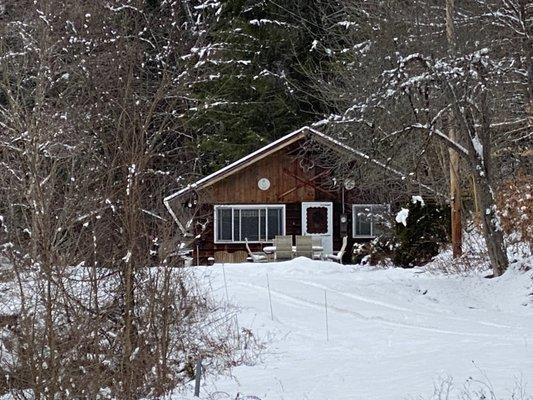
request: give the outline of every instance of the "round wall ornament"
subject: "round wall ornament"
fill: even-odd
[[[261,190],[265,191],[269,189],[271,185],[270,180],[267,178],[260,178],[258,182],[258,188]]]
[[[356,184],[355,180],[353,179],[346,179],[344,182],[344,186],[346,190],[353,190],[355,188]]]

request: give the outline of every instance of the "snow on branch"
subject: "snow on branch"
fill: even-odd
[[[406,132],[414,130],[423,130],[427,131],[430,136],[434,135],[448,146],[452,148],[466,157],[469,153],[467,149],[459,143],[450,139],[449,137],[435,126],[430,124],[422,124],[414,124],[404,128],[400,131],[395,132],[398,133]]]

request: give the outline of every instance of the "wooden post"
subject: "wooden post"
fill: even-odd
[[[273,313],[272,303],[271,296],[270,286],[269,282],[269,278],[268,274],[266,275],[267,279],[267,285],[269,301],[270,309],[271,319],[274,320]]]
[[[459,154],[454,150],[449,148],[450,166],[450,183],[451,215],[451,229],[453,257],[458,259],[462,254],[462,207],[459,164]],[[454,0],[446,0],[446,29],[449,54],[455,54],[455,49]],[[455,126],[455,121],[453,112],[448,113],[448,135],[451,141],[457,142],[458,137]]]
[[[202,362],[201,358],[199,358],[196,364],[195,379],[194,397],[199,397],[200,391],[200,386],[202,371]]]
[[[450,181],[451,213],[451,223],[452,245],[453,257],[458,259],[462,254],[462,215],[461,190],[459,176],[459,156],[455,150],[449,149],[450,157]],[[454,129],[452,126],[449,131],[449,138],[455,141],[457,137]]]
[[[226,299],[228,304],[229,304],[229,296],[227,282],[225,270],[225,266],[224,262],[222,263],[223,275],[224,283]]]
[[[240,329],[237,314],[235,314],[234,317],[235,327],[236,331],[237,339],[240,340]]]
[[[199,245],[196,245],[196,258],[197,266],[201,265],[200,264],[199,249]]]
[[[476,217],[479,216],[480,211],[479,206],[478,198],[477,193],[476,184],[474,176],[472,176],[472,185],[474,197],[475,215]]]
[[[329,343],[329,330],[328,313],[328,309],[327,296],[327,292],[328,291],[324,290],[325,308],[325,318],[326,334],[326,338]]]

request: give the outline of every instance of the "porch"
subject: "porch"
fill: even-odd
[[[276,251],[274,241],[277,236],[287,236],[292,238],[291,243],[296,254],[296,237],[309,235],[315,242],[315,253],[320,252],[320,257],[325,259],[343,248],[343,238],[347,236],[347,243],[345,247],[345,262],[349,262],[349,254],[354,242],[371,240],[378,232],[373,216],[380,208],[389,210],[387,205],[350,205],[329,201],[318,201],[283,204],[225,204],[212,206],[212,222],[205,233],[196,243],[193,256],[195,264],[206,264],[214,262],[235,263],[246,262],[250,257],[250,252],[265,254],[269,260],[273,260]]]

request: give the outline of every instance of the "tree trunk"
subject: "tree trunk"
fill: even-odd
[[[451,217],[452,252],[455,259],[462,255],[462,212],[461,191],[459,175],[459,154],[453,149],[449,149],[450,165],[450,195]],[[457,141],[457,136],[453,124],[453,120],[449,120],[449,136],[452,141]]]
[[[134,305],[134,290],[133,286],[134,274],[131,260],[127,260],[125,268],[124,299],[124,339],[123,362],[123,392],[125,400],[133,398],[134,389],[132,359],[134,348],[133,342],[134,332],[133,320],[135,303]]]
[[[508,261],[504,242],[503,233],[501,229],[498,216],[496,213],[496,205],[489,182],[486,177],[475,174],[475,183],[477,190],[478,196],[477,196],[483,228],[484,235],[489,257],[493,270],[494,276],[499,276],[504,273],[508,266]]]
[[[491,265],[493,269],[493,276],[501,276],[508,267],[508,260],[502,231],[496,205],[493,184],[492,152],[491,121],[492,111],[489,106],[485,66],[477,61],[473,66],[479,74],[483,85],[478,97],[477,107],[465,107],[461,110],[458,103],[453,104],[456,115],[463,115],[459,119],[461,126],[468,134],[467,146],[469,154],[465,157],[474,176],[475,184],[485,240]],[[478,126],[476,126],[476,115],[477,117]]]
[[[524,24],[524,39],[522,40],[523,54],[525,58],[525,68],[527,72],[526,99],[526,112],[529,119],[529,123],[533,125],[533,25],[530,18],[528,7],[530,0],[520,0],[520,15],[522,16]]]
[[[525,39],[524,43],[526,59],[526,64],[528,81],[527,90],[527,96],[526,113],[528,117],[529,123],[531,126],[533,123],[533,39]]]
[[[462,256],[462,208],[460,180],[459,155],[454,149],[450,148],[449,151],[450,187],[451,222],[452,250],[454,259]],[[448,51],[451,55],[455,53],[455,34],[454,13],[455,11],[454,0],[446,0],[446,27],[448,47]],[[453,110],[449,112],[447,124],[449,138],[454,142],[458,142],[458,136],[456,130],[455,120]]]

